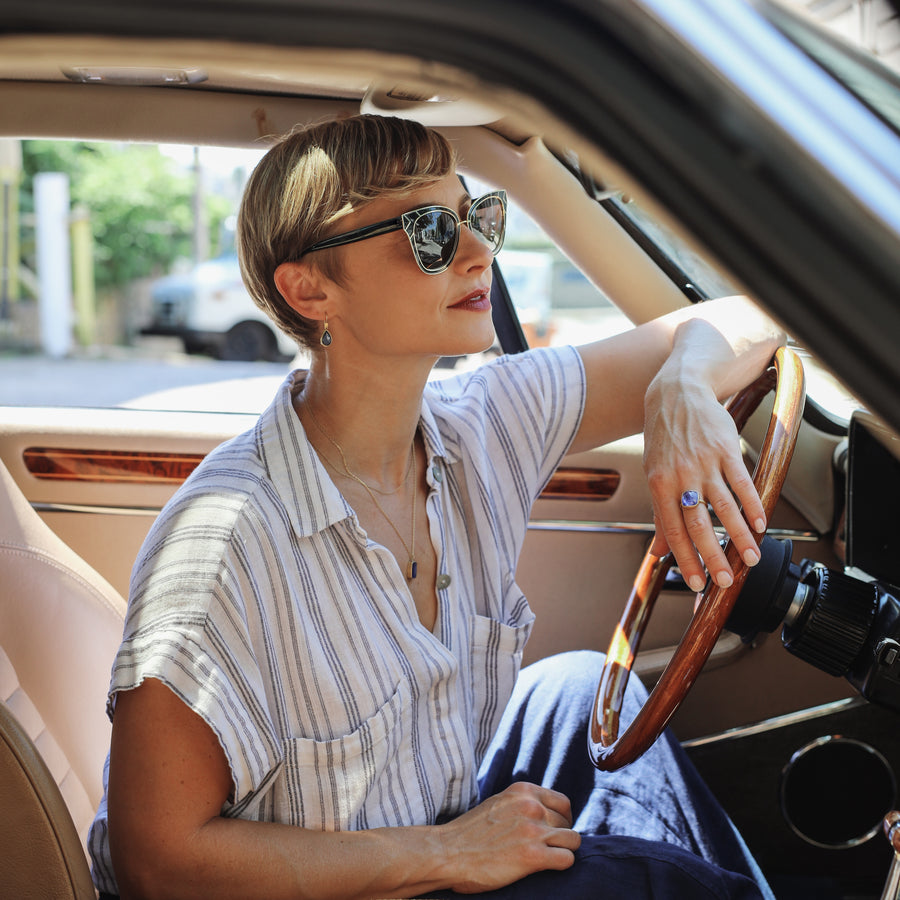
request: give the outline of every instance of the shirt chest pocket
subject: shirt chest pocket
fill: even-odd
[[[284,766],[281,790],[276,790],[277,820],[316,830],[341,831],[376,827],[382,824],[384,806],[390,803],[387,789],[391,779],[390,770],[403,736],[401,716],[408,689],[403,683],[387,702],[350,734],[326,741],[298,738],[284,740]]]
[[[480,762],[494,733],[511,694],[521,666],[524,648],[533,624],[534,616],[522,595],[517,624],[505,624],[492,618],[476,615],[470,616],[470,658],[472,670],[472,706],[476,761]]]

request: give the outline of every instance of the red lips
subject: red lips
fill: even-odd
[[[457,303],[453,304],[450,308],[455,309],[471,310],[478,311],[491,309],[490,297],[490,293],[488,289],[481,289],[473,291]]]

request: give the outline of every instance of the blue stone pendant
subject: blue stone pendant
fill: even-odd
[[[407,580],[414,580],[417,576],[417,562],[411,559],[408,563],[406,574]]]

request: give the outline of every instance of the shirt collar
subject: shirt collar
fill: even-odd
[[[261,457],[277,494],[291,519],[295,532],[302,537],[310,536],[352,516],[353,512],[330,477],[314,450],[293,407],[292,397],[303,388],[307,370],[295,370],[289,374],[280,387],[272,403],[261,415],[256,427]]]
[[[440,458],[449,463],[455,461],[456,457],[451,453],[439,428],[437,419],[432,409],[431,404],[434,399],[430,383],[423,394],[423,400],[420,410],[420,431],[422,435],[426,452],[427,465],[434,466],[436,458]]]

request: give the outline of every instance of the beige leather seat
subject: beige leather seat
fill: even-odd
[[[6,706],[0,703],[0,814],[0,844],[2,848],[2,870],[0,874],[0,891],[4,897],[65,900],[90,900],[96,896],[80,839],[58,787],[33,742]]]
[[[102,795],[102,771],[109,744],[110,724],[104,711],[111,664],[121,639],[125,604],[122,596],[51,531],[31,507],[4,466],[0,462],[0,704],[0,882],[0,897],[93,897],[85,848],[86,833]]]

